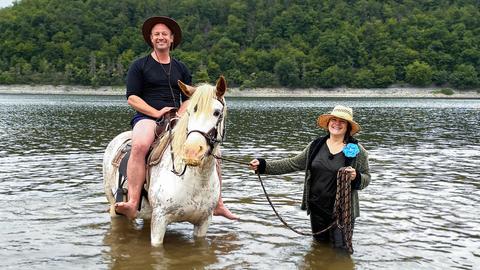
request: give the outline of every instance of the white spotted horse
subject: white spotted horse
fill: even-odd
[[[152,151],[147,163],[147,180],[144,188],[148,194],[139,207],[138,218],[151,219],[151,244],[156,247],[162,244],[168,223],[177,222],[189,222],[194,225],[194,237],[204,237],[211,222],[213,211],[217,204],[220,193],[220,184],[214,155],[223,139],[225,128],[225,118],[227,110],[224,96],[227,88],[225,79],[221,76],[215,85],[203,84],[196,87],[188,86],[179,81],[179,86],[186,95],[190,97],[188,107],[183,115],[178,119],[174,128],[167,130]],[[131,130],[120,134],[109,143],[105,151],[103,162],[103,172],[105,193],[110,205],[110,216],[116,217],[114,202],[124,199],[125,188],[127,184],[119,169],[121,163],[127,164],[122,157],[127,153],[131,137]]]

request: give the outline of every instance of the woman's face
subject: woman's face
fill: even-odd
[[[346,134],[348,123],[347,121],[340,118],[332,117],[334,118],[331,118],[328,124],[328,129],[330,134],[333,135],[339,135],[343,136]]]

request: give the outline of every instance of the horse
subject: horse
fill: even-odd
[[[217,81],[215,86],[208,84],[202,84],[196,87],[190,86],[178,81],[180,88],[189,97],[189,103],[185,113],[178,119],[175,128],[168,130],[152,152],[160,153],[158,161],[148,163],[147,176],[148,203],[145,198],[136,218],[151,219],[151,246],[162,246],[167,225],[174,222],[189,222],[194,225],[193,236],[198,237],[205,237],[220,195],[220,183],[216,165],[215,155],[224,136],[225,128],[225,118],[227,110],[224,96],[227,88],[225,79],[222,75]],[[116,192],[123,189],[124,185],[119,181],[119,170],[115,160],[126,144],[131,138],[131,131],[126,131],[116,136],[108,145],[104,154],[103,165],[104,188],[110,207],[110,214],[112,218],[117,216],[115,212]],[[165,146],[164,150],[156,151],[161,145]]]

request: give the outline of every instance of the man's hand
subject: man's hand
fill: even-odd
[[[160,110],[158,110],[158,117],[156,114],[155,118],[158,119],[173,109],[175,109],[175,107],[165,107]]]

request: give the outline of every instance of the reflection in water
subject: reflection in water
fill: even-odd
[[[115,218],[111,220],[111,227],[106,233],[103,243],[111,248],[104,254],[109,263],[109,269],[203,269],[209,265],[213,265],[219,262],[217,256],[234,252],[239,246],[234,243],[238,240],[234,234],[226,232],[220,235],[214,235],[210,234],[205,238],[194,238],[191,231],[193,227],[186,223],[175,226],[170,226],[165,236],[164,245],[160,247],[151,247],[150,242],[150,228],[149,223],[146,223],[144,228],[137,228],[130,222],[123,218]]]
[[[315,244],[310,237],[296,235],[279,222],[270,208],[254,175],[243,166],[227,162],[223,164],[224,179],[222,192],[226,203],[242,219],[236,223],[215,216],[205,239],[192,239],[192,224],[173,224],[168,227],[163,248],[150,248],[149,223],[140,229],[121,219],[110,220],[102,185],[101,162],[104,149],[109,141],[119,133],[129,129],[128,121],[132,114],[123,97],[95,96],[74,96],[0,95],[0,136],[3,145],[0,149],[0,193],[3,202],[0,208],[0,269],[133,269],[386,269],[474,269],[480,262],[480,224],[477,207],[480,203],[480,184],[478,180],[480,163],[480,138],[477,131],[480,118],[480,100],[368,99],[268,99],[228,98],[227,140],[223,145],[223,156],[246,161],[261,156],[272,159],[292,156],[302,150],[310,140],[325,133],[314,126],[316,118],[339,103],[354,107],[355,115],[364,130],[357,136],[369,151],[372,182],[369,187],[359,193],[361,216],[356,220],[353,241],[355,253],[351,256],[343,256],[326,246]],[[309,218],[300,208],[304,174],[299,172],[281,176],[265,176],[264,184],[279,212],[291,226],[303,231],[309,231]]]
[[[304,257],[304,261],[299,264],[299,268],[304,269],[314,269],[337,270],[349,270],[354,269],[354,263],[350,255],[342,251],[333,249],[327,244],[312,242],[310,250],[306,253]]]

